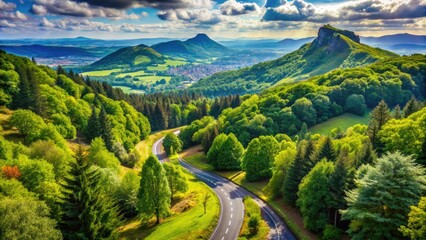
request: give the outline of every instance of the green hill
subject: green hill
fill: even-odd
[[[211,39],[205,34],[198,34],[193,38],[183,41],[176,40],[157,44],[152,46],[152,48],[161,53],[165,55],[176,57],[180,57],[192,60],[210,58],[222,56],[228,54],[231,50],[224,46],[216,42]]]
[[[87,67],[94,69],[99,69],[123,68],[138,67],[136,66],[150,65],[164,62],[164,56],[153,49],[145,45],[141,44],[133,47],[128,47],[122,48],[110,54],[95,62]]]
[[[347,68],[365,65],[391,57],[399,56],[391,52],[361,44],[359,37],[354,32],[337,29],[329,25],[325,25],[319,29],[318,35],[313,42],[304,45],[299,49],[284,56],[278,59],[257,64],[253,66],[238,70],[228,71],[215,74],[207,78],[201,80],[191,87],[194,89],[202,89],[206,94],[216,95],[232,93],[253,93],[261,91],[271,86],[283,83],[293,82],[303,80],[313,76],[323,74],[338,68]]]

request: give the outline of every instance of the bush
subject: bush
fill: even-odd
[[[334,225],[327,224],[324,229],[320,238],[322,240],[339,240],[341,236],[342,232],[342,230],[338,228],[333,226]]]
[[[250,218],[248,222],[248,226],[250,234],[253,235],[257,234],[257,233],[259,229],[260,220],[260,216],[256,214],[254,214],[250,216]]]

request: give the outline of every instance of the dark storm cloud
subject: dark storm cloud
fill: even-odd
[[[189,7],[196,6],[201,2],[196,0],[118,0],[120,1],[114,0],[75,0],[78,2],[84,2],[89,4],[93,6],[97,6],[118,9],[127,9],[133,6],[138,5],[155,8],[160,10],[175,9],[187,8]]]

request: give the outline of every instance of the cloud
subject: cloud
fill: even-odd
[[[231,16],[246,14],[252,12],[258,12],[260,11],[260,7],[255,3],[244,3],[238,2],[235,0],[228,0],[219,6],[219,8],[223,15],[233,15]]]
[[[16,27],[16,24],[10,23],[6,20],[0,20],[0,28],[7,28]]]
[[[34,14],[43,16],[48,14],[59,15],[63,15],[77,17],[103,17],[113,19],[123,19],[128,18],[132,19],[135,16],[127,15],[124,11],[108,8],[96,7],[92,7],[87,3],[79,3],[69,0],[35,0],[35,4],[32,5],[30,12]]]
[[[2,0],[0,0],[0,10],[3,11],[12,11],[16,9],[16,4],[14,3],[6,2]]]
[[[46,19],[44,16],[39,24],[40,27],[45,27],[50,28],[55,26],[55,24],[51,22],[47,19]]]
[[[329,8],[319,7],[301,0],[286,1],[284,0],[268,0],[265,6],[268,6],[262,20],[267,21],[301,21],[318,22],[341,21],[356,21],[366,19],[395,19],[426,17],[426,0],[410,0],[406,1],[394,0],[367,0],[351,1],[338,5],[334,5],[334,8]],[[280,1],[281,5],[277,5]]]
[[[142,26],[137,26],[125,23],[126,24],[122,24],[119,29],[120,29],[120,31],[128,33],[141,33],[145,32]]]
[[[25,21],[29,18],[27,16],[19,11],[15,11],[17,12],[0,12],[0,19],[2,20],[19,21]]]
[[[194,23],[198,24],[211,25],[216,24],[222,21],[223,19],[219,11],[211,10],[204,8],[200,9],[180,9],[174,10],[160,11],[157,15],[161,20],[170,21],[181,21],[189,23]]]
[[[79,2],[87,3],[93,6],[97,6],[116,9],[127,9],[136,6],[150,7],[162,10],[178,9],[200,7],[211,7],[212,5],[211,0],[118,0],[75,0]]]

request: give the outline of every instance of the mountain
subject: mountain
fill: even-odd
[[[165,55],[177,57],[181,57],[194,60],[195,59],[203,59],[215,57],[223,56],[230,53],[230,49],[218,43],[211,39],[205,34],[198,34],[193,38],[189,39],[185,41],[176,40],[157,44],[152,46],[156,51]]]
[[[391,52],[361,44],[359,36],[352,32],[335,28],[329,25],[325,25],[319,29],[317,37],[310,43],[304,45],[295,51],[285,55],[278,59],[257,64],[251,67],[219,73],[213,75],[207,78],[202,79],[190,88],[201,90],[208,94],[215,95],[234,93],[253,93],[261,91],[273,85],[303,80],[313,76],[325,73],[338,68],[349,68],[368,64],[386,58],[399,56]]]
[[[362,40],[367,44],[373,45],[376,44],[392,45],[405,44],[409,44],[426,45],[426,36],[409,34],[407,33],[403,33],[405,34],[384,35],[386,36],[376,37],[363,37]]]
[[[43,58],[71,57],[95,57],[99,58],[108,54],[117,49],[113,47],[97,47],[87,48],[77,47],[55,46],[48,46],[35,44],[33,45],[0,45],[0,49],[16,55],[28,57]]]
[[[91,64],[88,68],[101,69],[109,69],[119,67],[129,67],[141,65],[160,63],[164,61],[164,56],[148,46],[142,44],[137,46],[132,47],[128,47],[122,48],[114,52]]]
[[[304,44],[311,42],[313,39],[314,41],[314,37],[307,37],[309,38],[294,39],[290,39],[288,38],[280,41],[276,43],[278,45],[276,46],[287,48],[293,48],[297,49],[298,48]]]

